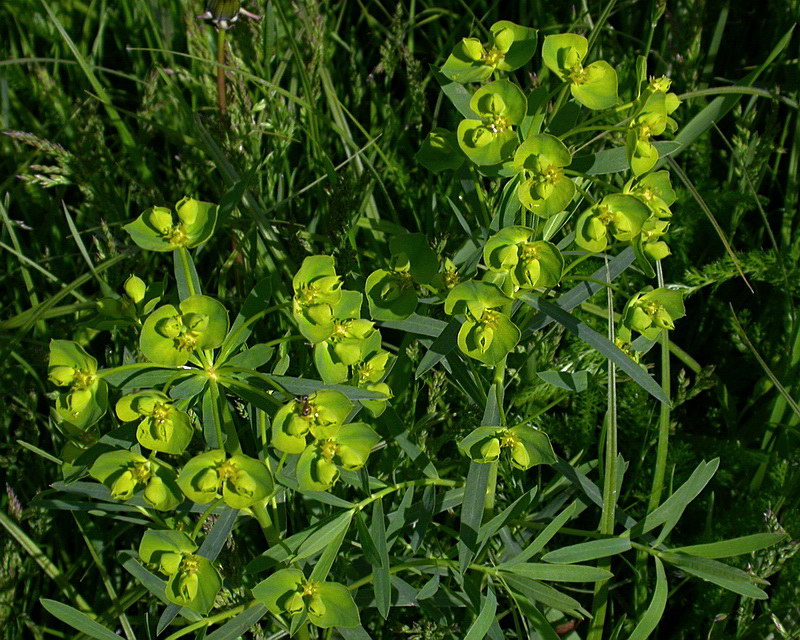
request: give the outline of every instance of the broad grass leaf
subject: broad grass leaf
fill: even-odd
[[[588,387],[588,371],[569,372],[565,371],[543,371],[536,374],[544,382],[568,391],[579,392],[585,391]]]
[[[174,274],[178,290],[179,298],[182,301],[193,295],[202,293],[198,274],[194,262],[187,248],[178,248],[173,251]]]
[[[581,618],[590,614],[585,610],[577,600],[553,587],[525,577],[509,573],[504,576],[505,581],[516,594],[531,601],[539,602],[546,606],[575,617]]]

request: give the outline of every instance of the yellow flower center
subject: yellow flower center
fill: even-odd
[[[572,84],[579,85],[585,84],[588,80],[588,74],[581,64],[578,63],[571,68],[567,74],[568,78]]]
[[[338,449],[338,444],[334,440],[330,439],[326,439],[321,441],[319,445],[321,454],[326,460],[330,462],[336,454]]]
[[[152,474],[151,471],[151,465],[149,461],[142,462],[139,462],[134,464],[131,470],[134,477],[138,483],[146,483],[150,478]]]
[[[485,327],[490,328],[495,328],[499,321],[500,317],[500,313],[494,310],[488,309],[483,311],[482,315],[479,322]]]
[[[499,133],[504,131],[508,129],[511,125],[506,117],[501,115],[498,115],[487,118],[486,125],[487,128],[494,133]]]
[[[501,51],[495,48],[493,48],[484,54],[482,61],[488,66],[495,66],[503,60],[505,54]]]
[[[80,391],[88,389],[93,384],[97,377],[91,372],[87,370],[76,370],[71,383],[71,390],[76,391]]]
[[[181,246],[186,244],[188,240],[188,235],[183,224],[179,223],[169,229],[167,233],[167,239],[169,243],[177,246]]]
[[[501,448],[511,448],[519,444],[519,440],[514,435],[509,432],[505,432],[500,439],[500,444]]]
[[[597,219],[603,224],[607,226],[615,221],[615,214],[611,208],[605,205],[600,205],[598,208],[598,212]]]
[[[225,481],[235,478],[238,473],[238,470],[231,460],[229,460],[217,467],[217,472],[219,476],[220,480]]]

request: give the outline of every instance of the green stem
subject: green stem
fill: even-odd
[[[190,264],[191,258],[188,249],[184,246],[180,246],[176,249],[183,273],[185,282],[188,289],[189,296],[197,295],[199,293],[195,286],[194,278],[192,277],[193,271]]]
[[[222,426],[223,417],[219,404],[220,395],[218,383],[214,378],[209,378],[209,388],[211,395],[212,411],[217,440],[217,448],[224,453],[225,452],[224,441]]]
[[[251,508],[252,513],[258,522],[270,547],[280,544],[280,536],[271,519],[267,511],[265,503],[256,503]]]
[[[605,448],[603,480],[603,503],[599,531],[603,535],[613,535],[615,522],[615,513],[617,501],[617,492],[616,488],[618,451],[617,428],[616,365],[609,359],[608,364],[608,405],[605,423]],[[605,623],[608,601],[609,581],[596,582],[592,607],[592,619],[587,640],[601,640]],[[613,292],[607,288],[608,319],[608,338],[613,344],[615,337],[615,329],[613,317]],[[610,558],[604,558],[598,561],[598,568],[609,569],[611,564]],[[606,269],[609,262],[606,258]]]
[[[205,618],[187,626],[167,637],[166,640],[175,640],[189,634],[195,630],[205,628],[212,625],[234,616],[249,608],[258,604],[256,600],[249,602],[225,611],[213,616]]]
[[[196,524],[193,530],[191,537],[194,541],[202,528],[203,524],[206,520],[212,513],[222,501],[222,498],[218,498],[217,500],[211,502],[199,519]]]
[[[297,636],[298,640],[310,640],[309,628],[308,627],[308,622],[304,622],[300,628],[297,632]]]
[[[398,491],[411,486],[424,486],[429,485],[454,487],[458,484],[454,481],[438,478],[425,478],[420,480],[407,481],[386,487],[355,504],[353,508],[360,511],[367,507],[373,502],[393,492]]]
[[[225,83],[225,50],[226,30],[219,29],[217,35],[217,69],[216,80],[218,105],[221,116],[225,116],[227,112],[226,90]]]

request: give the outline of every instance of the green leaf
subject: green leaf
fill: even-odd
[[[387,619],[391,601],[391,586],[389,570],[389,560],[382,498],[374,501],[370,529],[370,536],[375,545],[378,563],[373,566],[373,587],[378,611],[383,618]]]
[[[529,62],[536,52],[538,36],[538,30],[516,24],[506,20],[495,22],[490,28],[494,47],[504,53],[502,60],[496,65],[502,71],[514,71]]]
[[[536,580],[567,582],[595,582],[609,579],[614,576],[610,571],[600,568],[581,565],[567,564],[560,565],[556,564],[526,563],[520,563],[504,564],[498,565],[498,569]]]
[[[554,386],[570,391],[580,393],[588,388],[588,371],[569,372],[563,371],[544,371],[537,372],[537,376],[545,382]]]
[[[527,560],[540,552],[547,544],[571,518],[575,515],[577,508],[577,503],[573,503],[566,508],[547,525],[533,540],[528,546],[510,561],[505,563],[507,566],[517,562],[523,562]]]
[[[313,533],[310,533],[298,546],[296,551],[290,560],[294,564],[313,556],[326,547],[330,541],[340,534],[342,530],[346,531],[349,527],[354,514],[354,510],[348,510],[341,514],[322,526],[312,529]]]
[[[59,620],[84,633],[98,640],[119,640],[119,636],[93,620],[88,616],[80,611],[68,605],[52,600],[41,598],[39,601],[46,610]]]
[[[735,538],[718,542],[682,547],[670,549],[671,552],[706,558],[724,558],[742,555],[770,547],[786,539],[788,535],[781,533],[759,533]]]
[[[450,100],[453,105],[464,118],[473,119],[479,117],[470,106],[470,102],[472,95],[461,83],[449,80],[446,76],[431,66],[431,72],[433,76],[437,81],[446,97]]]
[[[497,608],[497,600],[493,590],[490,588],[482,605],[479,613],[464,637],[464,640],[482,640],[486,635],[495,619]]]
[[[427,237],[420,233],[409,233],[395,236],[390,239],[389,245],[392,256],[401,258],[403,262],[408,264],[412,278],[417,284],[429,284],[437,273],[439,269],[439,261],[437,255],[429,245]]]
[[[488,483],[490,465],[471,462],[466,481],[464,497],[462,504],[459,529],[460,537],[458,544],[459,567],[462,575],[466,570],[478,548],[478,535],[484,510],[486,490]]]
[[[542,558],[545,562],[570,564],[607,557],[623,553],[631,549],[631,541],[627,538],[610,538],[590,541],[560,548],[545,554]]]
[[[656,583],[652,598],[645,612],[642,616],[628,640],[646,640],[657,628],[662,618],[665,608],[668,596],[668,584],[662,561],[657,557],[653,556],[656,569]]]
[[[544,38],[542,49],[542,57],[546,66],[564,80],[568,71],[577,64],[583,61],[588,52],[588,42],[586,38],[577,34],[561,34],[549,35]]]
[[[532,294],[524,293],[519,297],[527,304],[551,317],[569,331],[583,340],[612,362],[621,370],[629,375],[633,381],[658,400],[666,404],[671,404],[661,388],[651,376],[605,337],[596,332],[574,316],[555,304],[546,301]]]
[[[173,251],[173,264],[174,274],[178,290],[179,299],[184,300],[193,295],[202,293],[199,277],[193,260],[188,250],[184,247],[179,247]]]
[[[666,525],[659,538],[664,539],[667,534],[678,522],[689,503],[695,499],[715,474],[719,464],[719,457],[707,462],[701,462],[695,469],[687,481],[683,484],[666,500],[658,507],[642,519],[631,531],[631,537],[643,535],[662,524]]]
[[[340,627],[347,628],[359,627],[360,623],[359,612],[351,593],[344,585],[331,582],[324,582],[319,584],[319,597],[325,607],[324,613],[318,614],[311,608],[309,608],[309,618],[313,624],[322,628]]]
[[[695,557],[677,553],[659,552],[658,557],[662,560],[671,564],[686,572],[718,585],[728,590],[746,597],[764,600],[768,598],[767,594],[753,583],[770,584],[766,581],[759,579],[741,570],[707,558]]]
[[[255,604],[250,606],[210,634],[205,637],[205,640],[236,640],[241,637],[252,627],[267,614],[268,610],[266,607],[260,604]]]
[[[618,101],[617,88],[618,83],[615,69],[606,62],[601,60],[592,63],[583,69],[584,79],[580,82],[571,84],[570,89],[573,96],[578,102],[592,110],[600,110],[614,107]]]
[[[435,173],[447,170],[456,170],[463,164],[466,158],[460,147],[455,133],[444,128],[436,128],[429,133],[414,157],[422,166]]]
[[[280,615],[286,612],[293,614],[302,610],[302,599],[298,602],[289,600],[300,591],[305,580],[303,572],[298,569],[282,569],[275,572],[255,586],[252,590],[254,598],[271,612],[276,615]]]
[[[219,363],[225,362],[228,355],[234,353],[237,347],[245,343],[251,333],[254,322],[263,316],[263,312],[268,309],[272,294],[272,278],[268,277],[259,281],[250,292],[244,302],[229,332],[222,343],[220,355],[218,359]]]
[[[530,601],[540,602],[544,605],[578,618],[590,615],[577,600],[548,585],[520,576],[508,572],[504,577],[506,582],[515,594]]]
[[[628,171],[629,167],[625,147],[616,148],[600,151],[594,154],[575,156],[570,166],[572,170],[591,175],[601,175]],[[682,148],[678,142],[672,141],[658,141],[652,144],[662,159],[675,154]]]
[[[461,325],[457,318],[451,318],[447,324],[425,353],[418,366],[415,373],[415,378],[418,379],[444,359],[457,345],[457,338]]]
[[[328,543],[320,556],[316,561],[309,579],[315,581],[324,581],[327,577],[331,568],[336,560],[347,532],[349,528],[342,528],[340,532],[333,538]]]
[[[417,306],[418,300],[410,274],[380,269],[371,273],[367,278],[365,286],[365,294],[367,298],[372,319],[386,321],[394,321],[403,320],[413,313]]]

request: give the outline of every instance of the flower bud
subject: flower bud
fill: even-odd
[[[144,281],[140,278],[132,274],[125,282],[123,287],[126,294],[133,302],[137,304],[143,300],[146,292],[147,287]]]

